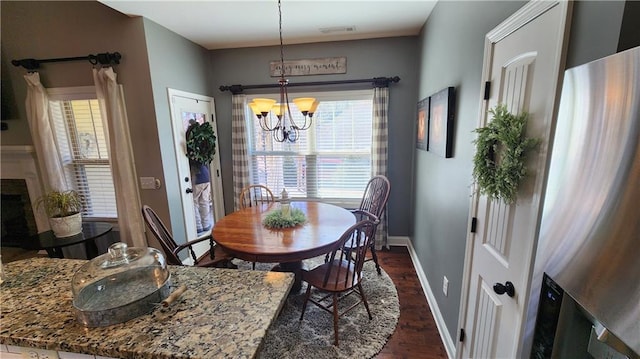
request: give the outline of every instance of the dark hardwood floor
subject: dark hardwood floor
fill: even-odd
[[[395,283],[398,294],[400,306],[400,317],[395,331],[379,354],[374,358],[379,359],[398,359],[402,358],[413,359],[435,359],[448,358],[427,301],[412,263],[407,247],[391,247],[391,250],[377,251],[380,264]]]

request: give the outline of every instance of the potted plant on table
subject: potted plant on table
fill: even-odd
[[[73,236],[82,232],[82,218],[81,214],[82,206],[81,196],[73,189],[68,191],[52,191],[45,194],[36,201],[36,208],[43,208],[49,218],[50,227],[57,238]]]

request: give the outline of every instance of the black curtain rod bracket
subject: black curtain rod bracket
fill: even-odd
[[[86,60],[94,65],[98,64],[105,65],[119,64],[122,57],[119,52],[110,53],[100,53],[96,55],[91,54],[86,56],[76,57],[57,58],[47,59],[34,59],[30,58],[28,59],[12,60],[11,63],[15,66],[21,66],[30,71],[38,69],[42,63],[64,62],[73,61],[79,61]]]
[[[319,86],[348,84],[361,83],[371,83],[373,87],[388,87],[390,83],[396,83],[400,81],[400,79],[397,75],[393,77],[377,77],[370,79],[344,80],[332,81],[305,82],[299,83],[289,83],[286,87]],[[277,88],[281,86],[277,83],[270,84],[248,85],[240,85],[220,86],[219,88],[221,92],[229,91],[233,94],[239,94],[246,90],[272,88]]]

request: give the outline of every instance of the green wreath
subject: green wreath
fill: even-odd
[[[474,164],[473,175],[481,193],[492,198],[503,200],[507,205],[515,202],[519,185],[526,174],[525,156],[528,151],[537,145],[538,139],[526,138],[525,133],[528,114],[524,112],[516,116],[510,113],[504,105],[499,105],[494,109],[489,110],[493,117],[486,127],[476,129],[478,136],[474,142],[477,146],[474,158]]]
[[[216,151],[216,137],[213,128],[209,122],[205,122],[201,124],[193,122],[186,131],[186,138],[187,156],[191,161],[202,164],[209,164],[214,158]]]

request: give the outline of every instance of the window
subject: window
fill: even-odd
[[[277,196],[285,187],[292,198],[316,199],[351,206],[358,205],[371,174],[371,149],[373,90],[365,91],[346,91],[326,93],[300,94],[290,94],[290,97],[317,97],[321,102],[313,118],[313,123],[310,129],[300,132],[300,137],[296,143],[279,143],[274,141],[271,133],[263,130],[247,105],[246,116],[249,122],[250,174],[252,183],[267,185]],[[291,102],[291,111],[296,121],[303,121],[295,105]],[[275,99],[279,98],[279,94],[252,96],[255,97],[269,97]],[[250,102],[253,98],[248,96],[246,101]]]
[[[80,193],[83,198],[83,218],[117,218],[117,214],[114,185],[109,160],[107,140],[103,125],[99,104],[93,87],[49,89],[49,108],[52,125],[68,185]]]

